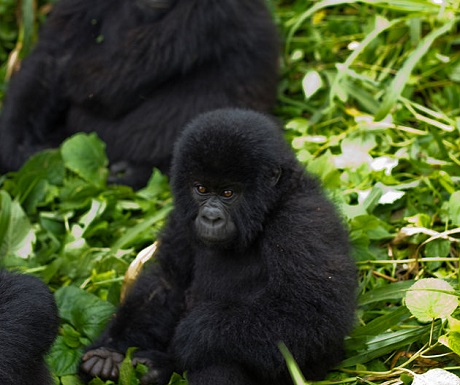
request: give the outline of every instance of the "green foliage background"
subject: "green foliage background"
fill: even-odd
[[[421,324],[404,305],[404,294],[416,279],[440,277],[453,285],[458,298],[458,278],[460,217],[460,0],[339,1],[273,0],[270,3],[283,40],[282,68],[276,113],[285,123],[286,137],[307,169],[320,177],[324,186],[340,208],[349,226],[355,257],[360,273],[360,294],[356,328],[347,341],[347,358],[322,384],[410,384],[413,372],[422,372],[434,367],[446,368],[458,373],[460,366],[460,325],[455,316]],[[0,176],[0,257],[4,266],[41,277],[55,293],[62,320],[60,334],[48,360],[58,383],[65,385],[79,384],[74,374],[82,348],[98,334],[118,303],[125,271],[137,253],[154,241],[171,207],[171,199],[166,178],[155,171],[147,187],[136,192],[125,186],[107,186],[107,162],[103,144],[96,136],[82,134],[70,139],[58,150],[44,152],[34,157],[17,173]],[[4,93],[9,75],[31,48],[37,36],[37,28],[49,11],[50,3],[43,0],[0,0],[0,98]],[[136,374],[127,364],[120,384],[137,384]]]

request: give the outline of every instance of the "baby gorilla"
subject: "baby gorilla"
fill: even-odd
[[[190,385],[223,385],[292,384],[278,345],[281,341],[288,347],[307,378],[314,380],[323,378],[328,370],[341,360],[344,337],[351,328],[354,318],[356,282],[355,267],[349,255],[349,242],[346,231],[333,206],[325,197],[316,180],[307,174],[283,139],[281,131],[272,119],[257,112],[235,109],[223,109],[201,115],[186,127],[175,148],[171,182],[175,203],[175,208],[162,235],[156,263],[144,271],[102,336],[85,353],[81,366],[81,376],[87,380],[93,376],[116,378],[119,372],[119,364],[128,347],[138,347],[134,361],[148,364],[150,371],[143,379],[143,384],[165,384],[173,371],[186,371]]]

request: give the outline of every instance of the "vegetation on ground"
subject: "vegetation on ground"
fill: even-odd
[[[460,311],[458,307],[459,285],[460,229],[460,0],[348,0],[272,0],[270,4],[282,37],[281,75],[276,115],[285,123],[286,137],[307,169],[317,175],[342,212],[350,230],[355,259],[360,273],[360,288],[356,327],[347,340],[345,361],[322,384],[417,384],[419,374],[438,367],[460,374]],[[118,303],[125,272],[137,253],[155,240],[172,205],[167,179],[155,171],[148,185],[139,191],[123,186],[107,185],[107,160],[102,142],[94,135],[80,134],[66,141],[59,150],[44,152],[32,158],[19,172],[0,176],[0,259],[6,267],[38,276],[54,290],[62,321],[59,336],[47,361],[60,385],[77,385],[76,369],[83,347],[98,335]],[[4,95],[8,76],[32,47],[38,28],[52,5],[44,0],[0,0],[0,97]],[[127,363],[118,384],[135,385],[142,368],[134,372]],[[297,384],[305,382],[284,348]],[[183,383],[181,376],[175,376],[172,383]]]

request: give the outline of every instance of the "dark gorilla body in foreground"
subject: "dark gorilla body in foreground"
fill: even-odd
[[[25,59],[19,72],[12,77],[0,120],[0,172],[16,170],[33,154],[45,148],[56,147],[66,138],[78,132],[96,132],[106,144],[112,171],[112,181],[139,187],[146,183],[154,166],[167,173],[169,169],[174,142],[179,132],[191,118],[200,113],[223,107],[244,107],[267,112],[273,107],[276,96],[279,42],[276,29],[263,0],[60,0],[55,6],[43,27],[37,45],[29,57]]]
[[[348,253],[349,243],[346,232],[333,206],[325,197],[316,180],[306,174],[285,142],[278,127],[270,118],[256,112],[228,109],[204,114],[188,125],[176,146],[172,172],[172,188],[175,201],[175,208],[162,235],[157,262],[144,271],[100,339],[90,346],[83,358],[81,373],[86,380],[92,376],[115,378],[118,374],[118,366],[109,360],[119,360],[128,347],[136,346],[135,361],[147,363],[151,369],[143,384],[167,383],[172,371],[187,371],[190,385],[238,384],[292,384],[278,346],[280,340],[286,344],[308,379],[320,379],[341,360],[343,340],[353,323],[356,285],[355,267]]]
[[[59,322],[57,308],[53,296],[45,284],[33,277],[0,271],[0,385],[52,385],[53,383],[43,358],[51,346],[57,334]]]

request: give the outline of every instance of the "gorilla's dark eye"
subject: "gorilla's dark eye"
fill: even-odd
[[[208,190],[205,186],[201,185],[196,185],[198,186],[195,186],[197,192],[201,194],[205,194],[209,191]]]
[[[222,196],[226,198],[229,198],[233,196],[234,194],[235,193],[231,190],[225,190],[222,192]]]

